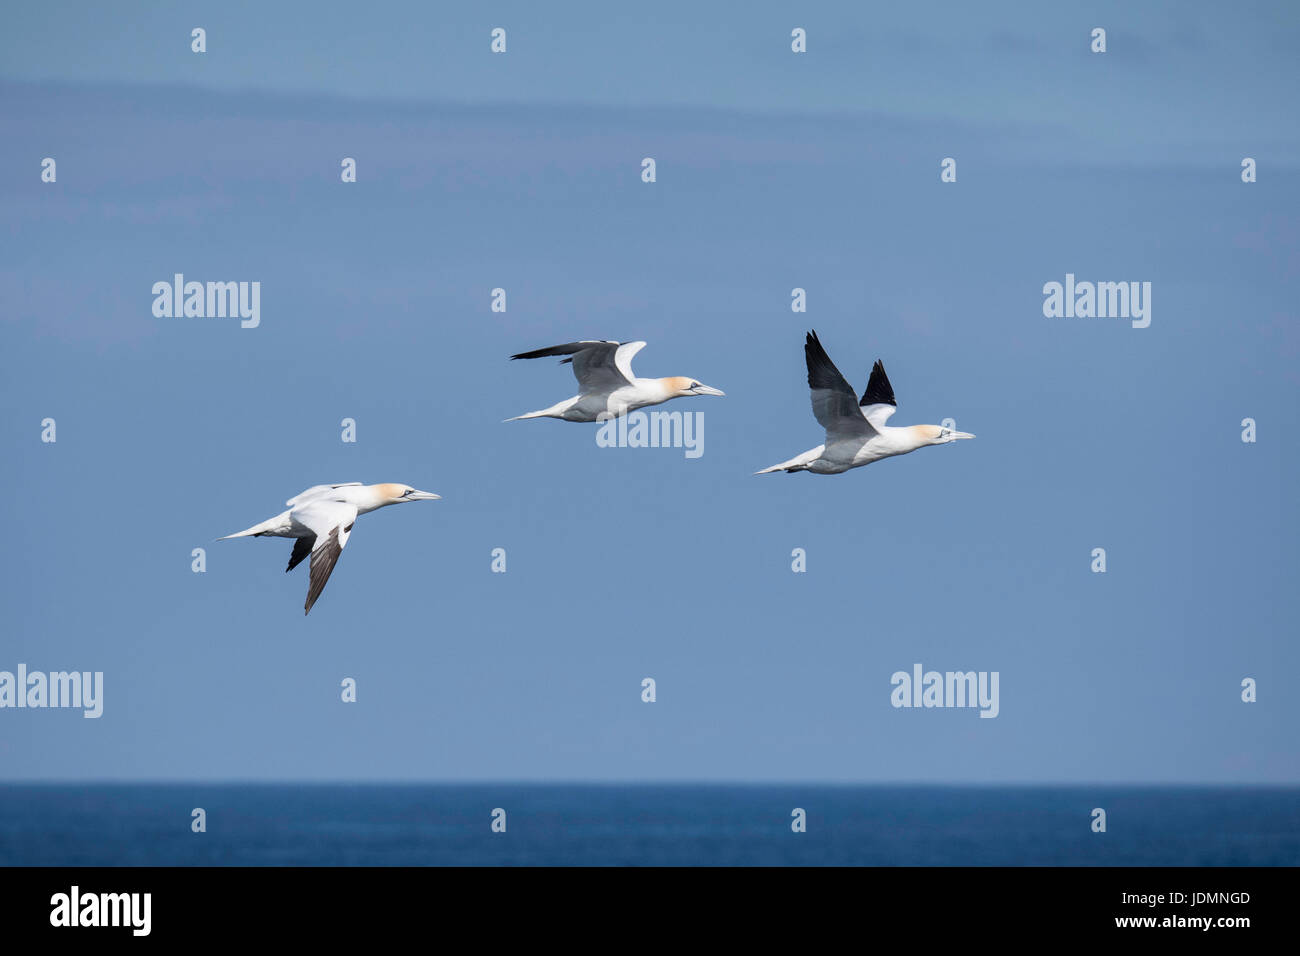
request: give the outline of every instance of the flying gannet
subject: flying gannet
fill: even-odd
[[[805,351],[814,416],[826,431],[826,442],[790,460],[761,470],[754,474],[807,471],[817,474],[837,474],[884,458],[905,454],[925,446],[944,444],[960,439],[971,439],[974,435],[934,425],[888,426],[884,424],[896,410],[895,396],[880,359],[875,362],[865,392],[859,402],[852,388],[828,357],[815,332],[808,332]]]
[[[580,388],[580,394],[546,409],[520,415],[505,421],[547,417],[576,422],[592,422],[600,420],[601,415],[622,415],[635,409],[664,402],[674,398],[701,395],[722,396],[726,393],[688,377],[640,378],[633,375],[630,360],[647,344],[642,341],[625,343],[587,340],[512,355],[510,359],[531,359],[552,356],[568,356],[561,363],[571,363]]]
[[[309,591],[305,603],[305,614],[309,612],[323,590],[343,548],[346,544],[357,516],[386,506],[405,502],[438,499],[439,495],[417,490],[404,484],[384,483],[365,486],[358,482],[312,486],[287,501],[287,510],[246,530],[223,537],[218,540],[248,536],[274,536],[296,538],[286,571],[290,571],[310,554]]]

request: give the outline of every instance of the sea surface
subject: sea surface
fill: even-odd
[[[97,784],[93,785],[0,785],[0,865],[321,865],[732,865],[759,866],[826,865],[977,865],[1292,866],[1300,864],[1300,788],[962,787],[911,786],[482,784],[416,785]],[[206,833],[191,832],[192,810],[206,811]],[[1092,810],[1106,810],[1106,833],[1092,832]],[[493,810],[505,810],[505,833],[491,831]],[[806,833],[792,831],[795,807],[806,812]]]

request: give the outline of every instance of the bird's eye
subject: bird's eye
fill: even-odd
[[[701,387],[701,384],[697,382],[692,382],[691,386],[689,387],[693,388],[697,388]]]

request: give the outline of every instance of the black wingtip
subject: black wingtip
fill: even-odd
[[[552,356],[556,354],[553,350],[547,349],[543,349],[532,352],[521,353],[510,355],[510,360],[529,359]],[[571,363],[573,360],[571,357],[561,359],[561,364]]]
[[[896,407],[896,402],[894,392],[886,374],[882,361],[877,359],[873,366],[867,387],[860,401],[860,406],[866,406],[876,404],[887,404]]]
[[[813,389],[849,389],[852,395],[851,389],[837,370],[819,339],[815,331],[810,330],[807,334],[805,345],[805,354],[809,387]]]
[[[293,570],[299,563],[310,555],[315,541],[315,535],[308,538],[296,538],[294,546],[286,569],[286,573]]]

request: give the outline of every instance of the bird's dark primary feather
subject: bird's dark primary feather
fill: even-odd
[[[809,331],[806,338],[805,351],[809,386],[813,389],[828,389],[834,391],[848,390],[851,396],[852,390],[842,375],[829,358],[815,331]]]
[[[577,353],[594,347],[609,346],[616,347],[622,343],[610,341],[599,341],[598,340],[573,342],[546,348],[520,353],[510,356],[511,360],[524,359],[531,359],[554,356],[571,356]],[[572,358],[562,359],[562,364],[571,362]]]
[[[304,609],[305,615],[309,612],[323,590],[334,568],[342,549],[339,540],[338,527],[331,529],[328,537],[319,548],[314,548],[311,552],[309,590]]]
[[[867,387],[860,401],[860,406],[866,406],[876,404],[887,404],[896,407],[896,402],[894,392],[888,379],[882,362],[878,359],[874,364]]]
[[[314,536],[296,538],[292,553],[287,567],[285,572],[291,571],[295,567],[311,553],[316,537]]]

